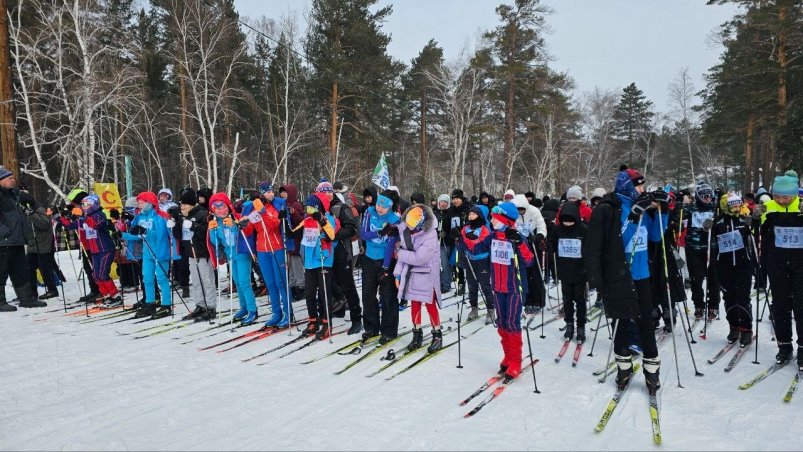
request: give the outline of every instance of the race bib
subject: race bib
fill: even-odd
[[[777,248],[798,249],[803,249],[803,227],[774,227],[775,237],[775,245]]]
[[[320,230],[315,228],[304,228],[303,235],[301,243],[303,246],[310,247],[317,247],[318,241],[320,237]]]
[[[625,249],[625,253],[632,253],[635,245],[635,252],[639,252],[646,251],[648,247],[647,241],[648,235],[646,226],[640,226],[637,233],[634,237],[627,241]]]
[[[510,242],[498,240],[492,240],[491,247],[491,262],[497,264],[509,266],[511,261],[513,258],[513,247]]]
[[[713,212],[694,212],[692,215],[692,227],[697,228],[703,228],[703,223],[706,219],[715,217]]]
[[[86,238],[87,239],[92,240],[90,239],[95,239],[99,236],[96,230],[90,227],[86,224],[84,222],[83,226]]]
[[[517,223],[517,228],[525,238],[530,236],[532,232],[532,228],[530,224],[523,222],[519,223]]]
[[[191,240],[194,234],[194,233],[191,229],[187,228],[182,228],[182,241],[187,241]]]
[[[258,211],[252,211],[248,216],[250,223],[258,223],[262,221],[262,217]]]
[[[559,257],[568,258],[572,258],[577,259],[582,257],[581,253],[582,251],[582,241],[579,239],[571,239],[563,238],[559,239],[558,248],[558,253]]]
[[[738,251],[745,248],[744,243],[742,235],[737,231],[732,231],[725,233],[721,234],[717,237],[719,250],[721,252],[725,252],[725,253]]]
[[[452,217],[450,221],[451,221],[451,228],[454,229],[459,229],[461,225],[461,218],[459,217]]]

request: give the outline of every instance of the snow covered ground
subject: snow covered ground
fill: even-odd
[[[342,334],[333,337],[334,344],[319,343],[278,360],[290,347],[245,364],[241,361],[289,340],[286,331],[223,353],[197,350],[248,331],[240,328],[184,345],[180,343],[204,335],[187,336],[210,327],[205,322],[139,340],[125,334],[172,320],[168,318],[136,325],[129,321],[107,325],[115,319],[83,323],[85,317],[54,312],[62,300],[51,300],[47,308],[4,313],[0,319],[0,386],[0,450],[255,450],[259,449],[374,450],[540,450],[544,449],[605,450],[658,449],[652,443],[647,394],[641,374],[633,383],[602,434],[593,429],[614,391],[613,378],[602,386],[591,373],[604,365],[610,341],[601,331],[592,357],[587,356],[594,335],[591,331],[578,367],[571,368],[572,345],[559,365],[553,361],[562,343],[561,320],[545,326],[545,340],[531,332],[540,395],[533,392],[532,374],[525,374],[473,418],[462,418],[484,395],[462,408],[458,404],[496,371],[502,352],[496,332],[488,325],[463,342],[463,369],[457,369],[457,346],[389,382],[384,379],[404,367],[404,362],[368,379],[367,374],[385,364],[375,355],[340,375],[333,374],[357,357],[335,355],[311,364],[300,364],[356,339]],[[787,405],[781,400],[795,371],[791,365],[746,392],[736,387],[773,362],[776,350],[767,316],[760,328],[758,365],[753,365],[753,350],[729,373],[722,372],[731,354],[712,366],[705,362],[723,346],[728,325],[724,319],[713,322],[707,340],[692,346],[701,377],[695,377],[686,343],[679,331],[676,337],[682,389],[678,387],[671,339],[662,346],[661,428],[666,449],[740,450],[745,449],[800,450],[803,424],[803,393]],[[76,283],[68,282],[68,298],[77,299],[79,295]],[[443,311],[442,318],[456,317],[455,305]],[[409,310],[400,314],[402,327],[410,325]],[[63,253],[59,253],[65,275],[72,276]],[[409,342],[409,334],[394,345],[397,351]],[[457,338],[454,332],[444,338],[446,345]],[[179,304],[176,315],[187,311]]]

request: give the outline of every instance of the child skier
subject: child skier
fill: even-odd
[[[213,195],[210,199],[210,210],[214,218],[208,222],[208,245],[214,268],[227,259],[229,263],[230,277],[238,292],[239,310],[234,315],[233,320],[240,321],[242,326],[252,324],[258,319],[258,314],[255,297],[251,283],[251,277],[254,242],[253,235],[248,235],[240,228],[240,224],[234,222],[241,220],[240,214],[236,213],[228,195],[220,192]],[[253,211],[253,204],[249,201],[243,204],[244,220],[248,221],[247,215]]]
[[[500,373],[504,373],[506,382],[515,378],[521,373],[522,353],[522,339],[521,320],[523,300],[527,292],[527,275],[525,267],[533,266],[534,256],[525,242],[523,237],[515,228],[519,213],[513,202],[504,202],[492,209],[491,222],[494,232],[485,239],[490,244],[491,277],[494,293],[498,325],[497,331],[501,339],[504,356],[500,366]]]
[[[471,310],[467,318],[468,322],[478,317],[478,292],[482,291],[487,310],[485,323],[490,324],[495,322],[494,300],[493,289],[491,285],[490,264],[490,243],[485,239],[491,235],[487,206],[482,205],[476,205],[469,210],[467,223],[461,231],[461,235],[457,243],[459,257],[458,264],[466,270],[469,301]]]
[[[400,298],[410,300],[413,328],[413,338],[407,349],[412,351],[421,347],[423,342],[423,331],[421,327],[421,310],[422,304],[426,305],[432,329],[432,340],[427,350],[430,354],[442,348],[442,332],[438,309],[441,303],[440,284],[440,259],[438,238],[433,211],[424,204],[417,204],[402,213],[402,221],[398,224],[399,236],[399,246],[394,274]]]
[[[574,317],[576,305],[577,343],[581,344],[586,340],[585,328],[587,310],[586,301],[586,272],[582,257],[582,249],[587,227],[582,220],[580,209],[575,202],[566,202],[561,208],[554,233],[550,238],[550,248],[556,256],[557,274],[562,284],[562,291],[564,315],[566,326],[564,337],[567,341],[571,340],[575,331],[575,321]]]
[[[305,201],[305,218],[296,229],[303,228],[301,247],[305,270],[305,295],[309,318],[307,328],[301,333],[305,336],[315,335],[316,339],[321,340],[327,339],[331,334],[329,322],[329,315],[331,307],[332,287],[332,268],[334,257],[335,235],[338,229],[337,220],[328,212],[330,201],[324,193],[319,192],[311,195]]]
[[[730,329],[727,339],[728,343],[735,343],[738,339],[741,347],[747,347],[752,341],[752,323],[750,295],[755,258],[750,243],[750,225],[753,218],[742,216],[749,211],[742,211],[744,205],[741,197],[733,193],[722,196],[720,203],[720,215],[714,219],[705,219],[702,226],[705,232],[711,231],[712,242],[717,241],[718,247],[712,249],[712,258],[716,263],[726,309],[726,316]]]

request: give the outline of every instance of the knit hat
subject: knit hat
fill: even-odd
[[[0,165],[0,180],[4,179],[8,177],[13,176],[13,173],[4,166]]]
[[[129,209],[133,209],[138,207],[137,203],[137,199],[134,197],[128,197],[125,202],[124,208]]]
[[[524,194],[526,198],[530,198],[534,199],[536,198],[535,193],[531,191],[528,191]]]
[[[780,196],[798,196],[799,188],[799,181],[797,173],[793,170],[789,170],[782,176],[776,176],[772,188],[772,194]]]
[[[418,206],[410,207],[405,216],[405,223],[409,229],[414,230],[419,228],[425,223],[426,217],[424,209]]]
[[[386,190],[392,191],[396,193],[396,195],[400,197],[401,195],[399,188],[396,186],[390,185],[392,186],[388,186]]]
[[[323,210],[323,204],[319,197],[318,197],[313,194],[310,194],[306,199],[304,203],[305,208],[306,207],[314,207],[316,210],[321,211]]]
[[[627,169],[619,172],[616,178],[615,187],[615,193],[621,196],[634,200],[639,197],[639,193],[636,191],[635,186]]]
[[[464,193],[462,189],[454,189],[451,194],[451,199],[458,198],[464,198]]]
[[[581,187],[577,186],[572,186],[567,190],[566,195],[567,199],[582,200],[583,196],[583,192]]]
[[[701,202],[705,197],[709,197],[714,198],[714,192],[710,185],[704,182],[699,182],[695,189],[695,197]]]
[[[448,204],[450,201],[449,195],[445,194],[442,194],[438,196],[437,201],[438,203],[442,202],[446,202]]]
[[[638,186],[644,184],[645,180],[644,176],[637,170],[633,168],[628,168],[626,170],[634,186]]]
[[[273,191],[273,184],[269,181],[262,181],[257,184],[257,188],[258,188],[260,194],[263,194],[270,191]]]
[[[514,198],[515,194],[515,193],[511,188],[504,192],[503,199],[505,201],[510,201]]]
[[[591,195],[591,199],[592,201],[595,199],[604,197],[607,193],[605,189],[603,188],[596,188],[592,191]]]
[[[393,201],[388,197],[384,195],[378,195],[377,198],[376,202],[376,206],[382,207],[388,209],[392,209],[393,205]]]
[[[324,193],[333,193],[334,191],[333,185],[325,178],[322,178],[315,191],[317,192]]]
[[[98,206],[100,202],[99,197],[95,194],[91,194],[87,196],[81,201],[81,205],[86,204],[90,206]]]
[[[137,195],[136,199],[139,203],[139,201],[146,202],[150,204],[154,207],[158,205],[158,199],[155,193],[148,191],[146,192],[142,192]]]
[[[424,204],[425,202],[425,198],[424,194],[419,192],[416,192],[411,195],[411,202],[417,204]]]
[[[196,192],[190,187],[185,187],[180,193],[180,200],[181,204],[191,205],[192,206],[196,205],[198,200]]]
[[[512,202],[503,202],[492,209],[491,217],[509,227],[514,226],[519,216],[517,208]]]

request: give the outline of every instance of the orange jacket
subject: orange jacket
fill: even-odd
[[[258,210],[262,221],[255,223],[248,223],[244,230],[247,235],[253,232],[256,234],[256,244],[258,252],[266,252],[283,250],[284,246],[280,228],[281,221],[279,218],[279,213],[271,203],[263,204],[262,209]],[[255,209],[258,204],[255,203]]]

